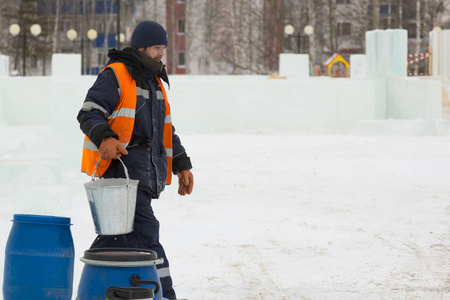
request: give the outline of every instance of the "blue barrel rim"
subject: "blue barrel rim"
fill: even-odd
[[[22,214],[14,214],[12,222],[25,223],[37,224],[46,225],[62,225],[64,226],[71,225],[70,223],[71,219],[67,217],[63,217],[47,215]]]
[[[84,251],[84,258],[89,260],[100,261],[125,262],[143,262],[154,261],[157,259],[157,255],[156,251],[147,249],[135,248],[111,247],[106,247],[104,248],[92,248]]]

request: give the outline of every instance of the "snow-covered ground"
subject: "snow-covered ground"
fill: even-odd
[[[175,185],[170,186],[153,205],[161,223],[162,239],[171,263],[171,270],[178,296],[189,300],[222,299],[445,299],[450,299],[450,136],[380,136],[328,134],[312,134],[296,132],[216,133],[181,133],[181,137],[194,164],[195,185],[193,195],[178,197]],[[94,238],[95,234],[83,185],[89,178],[73,168],[55,176],[52,172],[52,157],[45,131],[38,127],[9,127],[3,124],[0,128],[1,205],[0,216],[0,261],[4,261],[4,252],[13,214],[18,213],[50,214],[71,217],[73,225],[71,229],[76,250],[74,289],[74,300],[83,265],[79,260]],[[14,169],[13,176],[5,176]]]

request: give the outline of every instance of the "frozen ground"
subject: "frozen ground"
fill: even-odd
[[[180,135],[194,163],[195,187],[192,196],[178,197],[175,186],[170,186],[154,206],[162,227],[162,240],[171,261],[171,270],[179,297],[191,300],[214,299],[278,299],[450,299],[450,138],[446,136],[411,137],[326,134],[320,135],[291,132],[266,133],[192,133]],[[0,258],[3,262],[5,245],[13,213],[31,213],[67,216],[72,218],[72,230],[76,251],[74,289],[74,299],[83,264],[79,260],[95,236],[83,184],[90,179],[75,169],[64,171],[58,179],[50,172],[52,164],[38,165],[38,161],[53,160],[39,127],[9,127],[2,125],[0,152],[2,172]],[[20,170],[12,177],[5,176],[5,171]]]

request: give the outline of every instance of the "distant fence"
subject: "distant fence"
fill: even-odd
[[[409,66],[413,64],[417,63],[430,57],[431,55],[431,53],[425,52],[427,53],[408,54],[408,61],[407,65]],[[428,73],[420,72],[408,72],[407,75],[410,76],[426,76],[430,75]]]

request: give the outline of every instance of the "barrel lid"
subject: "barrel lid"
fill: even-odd
[[[26,223],[41,224],[62,225],[70,225],[70,218],[64,217],[52,216],[46,215],[42,215],[20,214],[14,214],[13,220],[11,221],[16,222]]]
[[[153,261],[157,259],[157,253],[153,250],[134,248],[95,248],[84,251],[84,259],[100,261],[119,262],[136,262]]]

